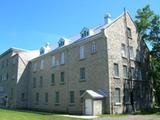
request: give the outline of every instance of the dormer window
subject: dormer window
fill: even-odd
[[[71,40],[70,40],[66,38],[62,37],[62,39],[61,37],[58,43],[59,48],[60,47],[68,45],[71,43]]]
[[[61,39],[58,43],[59,47],[64,46],[65,42],[65,41]]]
[[[83,38],[89,36],[90,32],[91,31],[87,28],[83,28],[80,34],[81,34],[81,38]]]

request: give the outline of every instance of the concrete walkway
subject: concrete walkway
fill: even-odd
[[[99,117],[97,116],[92,116],[80,115],[62,115],[60,116],[69,117],[76,118],[89,119],[94,119]]]

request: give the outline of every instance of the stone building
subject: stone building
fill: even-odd
[[[58,42],[58,48],[53,48],[48,44],[40,49],[40,54],[37,58],[34,54],[34,57],[25,57],[29,54],[32,56],[33,52],[27,53],[27,55],[22,56],[25,58],[18,57],[22,52],[17,52],[18,66],[16,63],[16,67],[8,66],[9,70],[1,69],[0,76],[5,75],[7,71],[14,69],[14,75],[19,75],[11,85],[11,79],[5,80],[2,78],[0,83],[1,89],[1,93],[4,93],[8,100],[8,106],[12,106],[11,102],[14,102],[14,106],[18,108],[24,108],[48,111],[73,113],[76,114],[84,114],[93,115],[105,113],[116,113],[131,112],[131,101],[134,103],[135,109],[147,108],[151,107],[152,99],[152,90],[150,86],[150,79],[148,75],[149,64],[148,63],[149,60],[147,55],[145,54],[148,50],[146,44],[140,40],[134,23],[128,12],[127,11],[112,21],[109,14],[105,15],[104,19],[105,23],[93,28],[84,27],[80,33],[80,34],[68,39],[66,38],[61,38]],[[8,58],[5,51],[0,57],[0,62],[3,66],[3,60],[8,61],[4,57]],[[11,91],[16,91],[14,100],[9,98],[13,92]],[[26,59],[24,63],[22,59]],[[14,57],[10,55],[9,58]],[[23,54],[26,54],[23,50]]]

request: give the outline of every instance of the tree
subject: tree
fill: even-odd
[[[146,5],[144,8],[140,9],[137,10],[136,20],[135,22],[137,26],[140,37],[141,35],[141,40],[145,40],[144,41],[149,43],[150,44],[152,48],[149,52],[149,53],[151,57],[150,63],[151,65],[151,72],[150,70],[153,80],[153,86],[155,90],[155,94],[156,102],[159,106],[160,104],[160,16],[156,14],[155,14],[153,10],[151,10],[149,5]]]

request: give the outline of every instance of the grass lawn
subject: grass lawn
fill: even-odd
[[[39,112],[22,111],[20,111],[10,110],[0,109],[0,120],[84,120],[82,119],[75,118],[65,117],[61,116],[57,114],[45,114],[41,112],[37,113]]]

